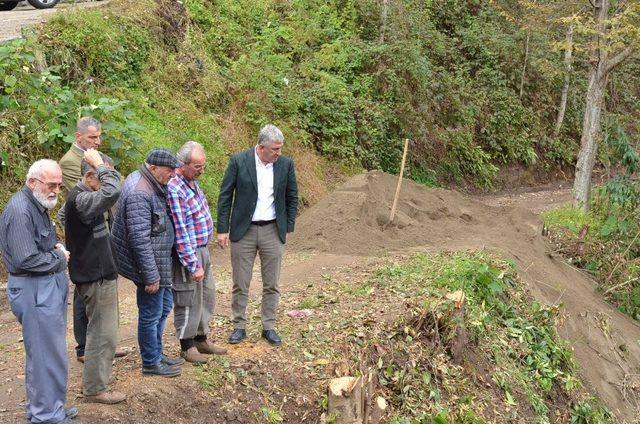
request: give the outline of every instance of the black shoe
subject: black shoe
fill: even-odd
[[[167,365],[172,367],[181,365],[185,363],[184,359],[180,357],[175,358],[171,358],[163,354],[161,356],[161,363],[163,363]]]
[[[142,374],[149,375],[156,375],[166,377],[175,377],[181,374],[181,369],[177,367],[173,367],[169,366],[162,362],[158,364],[153,366],[142,366]]]
[[[266,339],[269,343],[275,346],[280,346],[282,342],[281,339],[275,330],[263,330],[262,333],[262,337]]]
[[[242,329],[234,329],[229,338],[228,341],[231,344],[237,344],[239,343],[246,338],[246,330]]]

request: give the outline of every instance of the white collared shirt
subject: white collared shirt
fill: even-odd
[[[256,207],[251,221],[267,221],[276,219],[274,188],[274,180],[273,163],[264,164],[257,155],[257,146],[254,151],[256,166],[256,170],[258,193],[258,197]]]

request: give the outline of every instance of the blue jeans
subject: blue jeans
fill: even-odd
[[[162,287],[154,294],[150,294],[146,293],[143,286],[137,286],[137,304],[139,313],[138,324],[138,340],[143,366],[153,366],[160,363],[162,352],[162,336],[165,328],[166,320],[173,306],[173,297],[171,287]]]

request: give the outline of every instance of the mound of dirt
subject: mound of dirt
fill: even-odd
[[[640,326],[630,318],[620,313],[605,302],[595,290],[595,284],[588,276],[553,255],[541,233],[542,221],[532,212],[516,207],[490,206],[452,191],[428,188],[404,179],[394,223],[387,222],[398,178],[375,170],[352,178],[301,216],[289,245],[292,250],[314,250],[342,254],[379,255],[395,251],[420,250],[424,251],[461,250],[488,248],[514,260],[522,278],[536,298],[548,304],[563,304],[567,316],[560,330],[561,335],[571,341],[585,383],[616,415],[619,422],[636,420],[640,415]]]
[[[441,189],[430,189],[408,180],[404,180],[394,222],[389,224],[389,216],[398,178],[375,170],[354,177],[302,215],[298,220],[296,230],[291,240],[291,246],[296,250],[312,249],[330,252],[369,255],[404,249],[408,247],[444,247],[459,241],[472,241],[495,240],[505,237],[504,229],[507,224],[510,230],[509,238],[516,232],[523,243],[530,242],[541,230],[541,225],[534,214],[523,209],[515,208],[493,207],[465,197],[458,192]]]

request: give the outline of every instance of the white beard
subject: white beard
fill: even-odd
[[[56,197],[49,197],[37,188],[33,190],[33,194],[36,199],[41,205],[47,209],[52,209],[56,206],[58,198],[56,194],[48,195]]]

